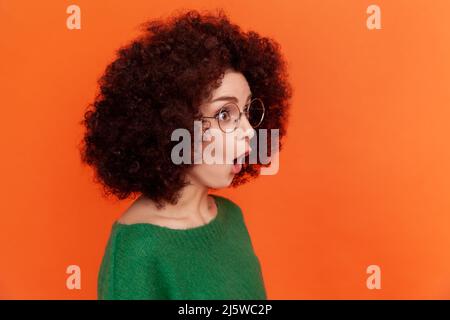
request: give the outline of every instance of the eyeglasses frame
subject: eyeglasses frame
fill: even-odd
[[[250,107],[245,111],[240,111],[240,110],[239,106],[235,103],[233,102],[229,102],[225,104],[218,111],[216,116],[203,116],[198,119],[204,120],[202,119],[216,119],[220,128],[222,132],[227,133],[231,133],[235,131],[238,128],[242,114],[246,114],[247,120],[249,117],[249,113]],[[236,106],[239,111],[239,116],[237,119],[236,125],[232,131],[224,131],[220,125],[220,123],[218,117],[220,114],[223,108],[230,104],[232,104]],[[256,128],[259,127],[263,120],[265,115],[265,106],[263,102],[260,98],[253,98],[247,105],[251,106],[251,105],[255,100],[259,100],[262,106],[263,110],[263,114],[260,121],[259,121],[258,125],[254,126],[252,124],[252,128]]]

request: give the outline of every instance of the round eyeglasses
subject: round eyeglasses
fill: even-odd
[[[262,100],[258,98],[254,98],[245,107],[243,112],[241,112],[237,104],[230,102],[225,105],[217,112],[215,116],[209,117],[204,116],[199,119],[215,119],[218,121],[219,127],[222,131],[226,133],[230,133],[234,131],[238,128],[242,114],[245,114],[251,126],[254,128],[258,127],[262,122],[264,117],[265,112],[265,108]]]

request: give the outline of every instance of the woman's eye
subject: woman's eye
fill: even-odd
[[[228,111],[224,110],[220,112],[217,117],[218,117],[219,121],[228,121],[230,117],[230,115]]]

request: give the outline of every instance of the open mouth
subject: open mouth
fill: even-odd
[[[243,163],[247,162],[246,161],[246,159],[250,153],[250,151],[246,151],[245,153],[233,159],[232,173],[235,174],[239,173],[241,171]]]
[[[242,164],[238,163],[237,162],[236,158],[233,163],[232,169],[231,170],[233,174],[236,174],[240,172],[242,168]]]
[[[239,164],[245,163],[245,161],[248,156],[250,152],[251,151],[246,151],[245,153],[233,159],[233,164],[236,164],[241,163]]]

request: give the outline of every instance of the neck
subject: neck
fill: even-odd
[[[179,198],[177,204],[166,204],[164,208],[157,210],[152,201],[142,196],[139,199],[144,207],[151,208],[159,217],[171,218],[179,220],[199,221],[206,223],[211,220],[211,216],[215,215],[215,211],[214,200],[209,197],[208,193],[209,189],[203,185],[190,183],[182,190]]]

